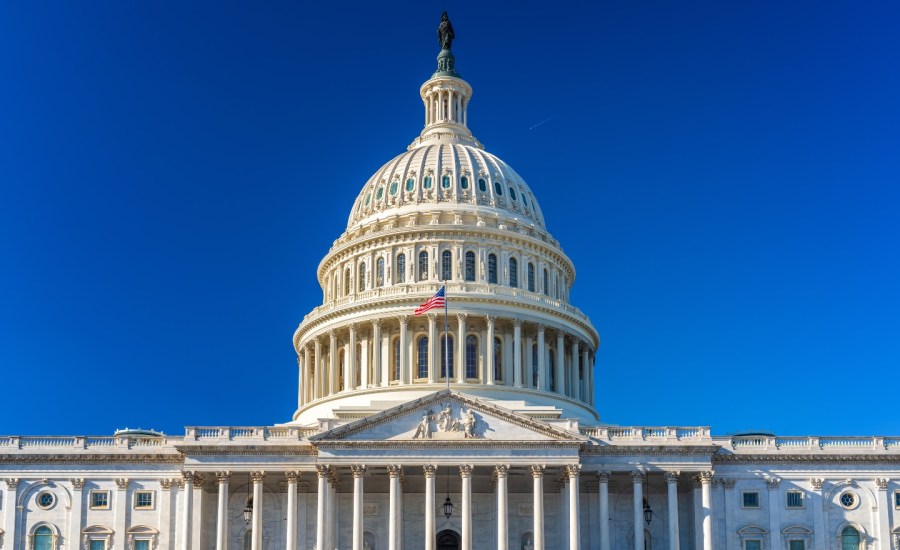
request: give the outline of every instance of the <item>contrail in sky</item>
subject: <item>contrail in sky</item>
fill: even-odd
[[[538,127],[555,118],[555,115],[552,116],[530,127],[529,130],[533,130]]]

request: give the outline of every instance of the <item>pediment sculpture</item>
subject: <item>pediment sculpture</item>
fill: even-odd
[[[459,407],[459,416],[455,418],[452,403],[447,403],[436,416],[432,410],[426,411],[420,421],[412,438],[417,439],[432,439],[436,434],[440,439],[473,438],[471,439],[482,437],[480,428],[483,428],[484,421],[479,419],[471,408]]]

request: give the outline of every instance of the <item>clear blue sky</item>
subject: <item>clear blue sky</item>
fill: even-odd
[[[476,136],[522,175],[536,193],[550,229],[578,267],[573,301],[591,317],[602,337],[597,376],[599,410],[606,421],[619,424],[712,425],[715,433],[765,428],[783,434],[900,434],[896,387],[900,362],[900,100],[900,5],[896,2],[516,2],[414,2],[4,2],[0,6],[0,303],[0,434],[106,434],[125,426],[155,427],[179,435],[184,425],[270,424],[289,420],[296,404],[296,362],[290,337],[305,313],[321,302],[315,267],[344,228],[351,204],[369,175],[416,137],[424,118],[417,88],[434,71],[439,13],[448,8],[457,33],[457,68],[475,89],[468,120]]]

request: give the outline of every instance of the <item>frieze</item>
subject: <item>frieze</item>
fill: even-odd
[[[172,455],[134,455],[126,454],[104,455],[56,454],[39,454],[17,455],[4,454],[0,456],[0,464],[36,464],[59,463],[90,464],[183,464],[184,458],[182,454]]]
[[[854,465],[869,463],[877,463],[900,464],[900,455],[782,455],[717,455],[713,457],[713,463],[746,464],[819,464]]]

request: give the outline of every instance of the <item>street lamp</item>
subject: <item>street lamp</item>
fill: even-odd
[[[245,523],[249,525],[252,519],[253,513],[253,501],[250,493],[251,489],[251,477],[248,472],[248,492],[245,507],[243,511],[243,516]]]
[[[645,522],[649,526],[652,520],[653,512],[651,508],[647,499],[643,499],[643,514]]]
[[[446,488],[447,488],[446,494],[446,498],[443,505],[443,510],[445,518],[449,520],[452,515],[454,507],[449,495],[450,477],[450,468],[448,465],[448,472]]]

